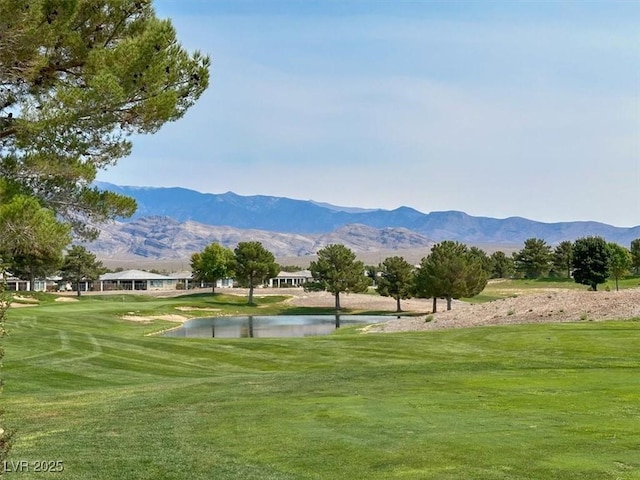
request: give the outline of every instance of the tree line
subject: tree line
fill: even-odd
[[[350,249],[340,244],[329,245],[318,251],[318,259],[309,265],[313,279],[304,286],[309,291],[325,290],[335,295],[335,309],[340,309],[340,294],[364,292],[372,285],[380,295],[392,297],[397,301],[397,311],[401,311],[400,301],[409,298],[433,298],[433,312],[437,307],[437,299],[445,300],[449,310],[453,299],[473,297],[483,290],[488,280],[494,278],[522,278],[533,279],[550,276],[572,278],[578,283],[587,285],[593,290],[610,278],[614,280],[617,290],[619,280],[629,273],[640,274],[640,239],[633,240],[629,249],[599,237],[584,237],[573,242],[563,241],[553,248],[542,239],[532,238],[526,240],[522,249],[509,256],[500,250],[489,255],[480,248],[453,241],[444,241],[434,245],[429,255],[423,258],[419,265],[411,265],[401,256],[389,257],[378,265],[364,265]],[[190,266],[195,280],[212,284],[214,293],[216,281],[226,278],[234,278],[239,285],[249,288],[249,302],[253,303],[253,289],[287,268],[277,264],[274,255],[262,246],[260,242],[240,242],[234,250],[213,242],[200,252],[192,254]],[[53,248],[53,242],[46,242],[43,248],[26,249],[19,255],[6,257],[4,268],[16,276],[33,284],[33,280],[58,273],[63,280],[75,285],[80,296],[80,282],[95,280],[107,270],[91,251],[80,245],[73,245],[64,251],[62,243]],[[42,226],[42,235],[56,231],[56,223],[48,224],[46,215],[38,224]]]
[[[431,252],[417,265],[412,265],[400,256],[388,257],[378,265],[365,266],[348,247],[341,244],[328,245],[317,252],[317,260],[311,262],[309,268],[312,278],[303,287],[308,291],[329,291],[335,298],[335,309],[341,309],[341,294],[363,293],[373,286],[379,295],[395,298],[397,312],[402,312],[401,301],[410,298],[431,298],[433,302],[432,312],[436,312],[438,299],[445,300],[447,310],[452,309],[452,299],[470,298],[482,292],[490,278],[527,278],[532,279],[549,276],[573,278],[575,282],[589,286],[593,290],[610,278],[614,279],[618,290],[618,281],[630,272],[640,273],[640,239],[632,240],[630,250],[595,235],[559,243],[554,249],[542,239],[532,238],[525,240],[523,248],[510,256],[499,250],[489,255],[480,248],[453,241],[443,241],[433,246]],[[252,302],[254,287],[275,276],[282,268],[275,263],[273,255],[258,242],[240,242],[234,251],[215,243],[207,246],[203,251],[192,256],[191,264],[194,279],[215,284],[218,279],[234,277],[241,285],[249,288],[249,302]]]
[[[215,293],[216,281],[227,278],[234,278],[240,285],[249,288],[248,304],[253,304],[253,293],[255,287],[261,285],[270,278],[275,277],[279,272],[279,267],[273,254],[256,241],[239,242],[234,251],[217,243],[213,243],[204,248],[202,252],[194,253],[191,258],[191,266],[193,277],[196,281],[206,282],[212,284],[212,293]]]
[[[514,275],[524,278],[538,278],[546,276],[554,276],[572,278],[578,283],[587,285],[593,290],[610,278],[615,281],[617,291],[619,287],[619,280],[630,273],[640,275],[640,239],[636,239],[631,242],[629,249],[614,242],[607,242],[604,238],[597,236],[590,236],[577,239],[573,242],[563,241],[553,248],[542,239],[532,238],[526,240],[522,249],[513,254],[511,261],[505,261],[504,265],[507,272],[511,271]]]

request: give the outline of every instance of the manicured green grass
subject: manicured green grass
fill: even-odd
[[[419,333],[362,335],[353,328],[328,337],[280,339],[179,339],[145,335],[169,326],[169,322],[133,323],[117,319],[123,313],[151,314],[174,313],[176,305],[220,308],[222,313],[274,312],[286,310],[276,299],[263,299],[257,308],[244,306],[245,299],[208,295],[161,299],[126,296],[83,298],[78,303],[50,303],[10,310],[3,373],[5,419],[17,432],[10,460],[62,460],[64,473],[11,473],[7,478],[122,479],[395,479],[640,479],[640,325],[639,321],[493,327]]]

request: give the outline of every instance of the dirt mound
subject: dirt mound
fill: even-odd
[[[425,317],[410,319],[395,319],[368,330],[389,332],[442,329],[489,325],[586,321],[620,320],[640,317],[640,289],[629,289],[616,292],[595,292],[559,289],[543,293],[522,295],[515,298],[509,298],[481,304],[473,304],[456,303],[450,311],[441,312],[431,315],[432,320],[425,323]]]

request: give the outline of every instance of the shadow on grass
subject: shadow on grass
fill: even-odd
[[[242,296],[230,295],[222,293],[196,293],[192,294],[182,295],[180,297],[176,297],[177,301],[184,300],[197,300],[203,305],[209,306],[213,305],[218,306],[249,307],[253,308],[263,306],[274,305],[284,301],[291,297],[284,295],[277,295],[265,297],[254,296],[254,301],[251,303],[248,302],[248,296]]]

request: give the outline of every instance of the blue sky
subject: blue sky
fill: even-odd
[[[156,135],[134,138],[133,154],[99,175],[98,179],[122,185],[179,186],[204,192],[272,195],[327,202],[339,205],[392,209],[404,205],[423,211],[462,210],[472,215],[498,217],[520,216],[544,222],[594,220],[620,226],[640,225],[640,1],[535,1],[305,0],[155,0],[157,15],[171,18],[183,47],[208,53],[212,60],[210,88],[182,120],[165,126]]]

